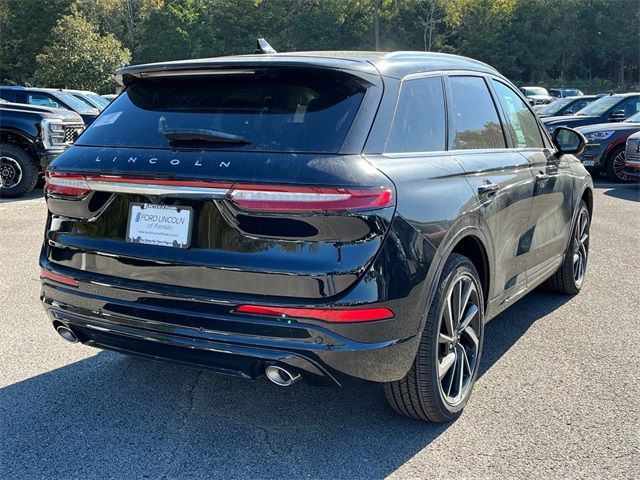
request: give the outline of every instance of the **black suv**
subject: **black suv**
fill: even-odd
[[[604,96],[594,101],[574,114],[567,116],[555,116],[544,118],[543,122],[548,131],[552,132],[560,126],[573,128],[609,122],[620,122],[634,115],[640,111],[640,93],[627,93]]]
[[[17,197],[31,192],[36,184],[39,176],[50,162],[64,151],[84,131],[84,125],[80,116],[73,112],[65,110],[10,103],[0,99],[0,197]]]
[[[162,359],[248,378],[263,376],[284,387],[303,377],[307,382],[340,384],[354,377],[382,383],[393,409],[411,417],[441,422],[457,417],[466,403],[478,373],[485,323],[544,281],[554,291],[575,295],[581,289],[587,265],[592,198],[592,179],[574,155],[584,147],[584,137],[569,129],[557,129],[552,142],[518,89],[491,67],[463,57],[430,53],[313,52],[213,58],[127,67],[116,75],[125,90],[48,171],[46,191],[49,214],[41,258],[42,302],[57,332],[67,340],[155,359]]]
[[[99,109],[93,108],[73,95],[62,90],[38,88],[32,88],[17,86],[0,86],[0,98],[9,102],[59,109],[65,109],[76,113],[81,116],[85,125],[90,125],[100,113]]]

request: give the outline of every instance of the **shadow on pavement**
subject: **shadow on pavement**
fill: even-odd
[[[0,468],[5,478],[45,477],[50,478],[182,478],[186,477],[377,478],[390,474],[443,433],[449,425],[428,424],[399,417],[387,407],[380,386],[364,382],[355,382],[342,388],[309,387],[301,383],[287,389],[278,388],[263,380],[253,382],[125,357],[109,352],[101,352],[92,357],[0,389],[0,446],[2,453]],[[487,325],[481,376],[541,317],[565,303],[569,298],[534,292]]]
[[[11,203],[16,203],[36,199],[43,198],[44,194],[42,188],[36,188],[30,193],[21,197],[15,198],[0,197],[0,204]]]
[[[629,184],[609,189],[604,192],[604,195],[620,199],[625,200],[636,202],[640,202],[640,185],[636,184]]]

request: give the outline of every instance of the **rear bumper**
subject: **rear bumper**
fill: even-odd
[[[262,376],[266,365],[273,363],[286,365],[299,373],[311,384],[343,384],[349,377],[379,382],[401,379],[409,369],[418,346],[419,336],[415,335],[405,338],[393,338],[371,342],[356,341],[332,329],[333,325],[320,322],[279,321],[258,316],[231,314],[231,306],[211,305],[210,309],[191,304],[185,299],[171,299],[153,300],[151,295],[133,303],[118,297],[127,296],[115,294],[106,298],[97,291],[103,287],[80,283],[79,287],[68,287],[49,280],[43,280],[41,299],[49,318],[57,326],[62,323],[72,329],[82,343],[91,346],[251,379]],[[371,329],[386,323],[401,321],[395,318],[349,327],[355,329]]]

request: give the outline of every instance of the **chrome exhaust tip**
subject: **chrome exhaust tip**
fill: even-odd
[[[79,341],[78,337],[76,335],[70,328],[65,325],[61,325],[56,326],[56,330],[59,335],[66,341],[72,343],[78,343]]]
[[[292,385],[301,379],[301,375],[290,371],[283,367],[275,365],[271,365],[265,368],[265,374],[270,381],[275,384],[282,387],[287,387]]]

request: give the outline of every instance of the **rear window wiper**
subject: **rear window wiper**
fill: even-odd
[[[201,142],[214,143],[237,144],[247,145],[251,143],[250,141],[240,136],[218,131],[216,131],[205,129],[173,129],[169,130],[165,130],[162,132],[165,137],[170,143],[179,142]]]

